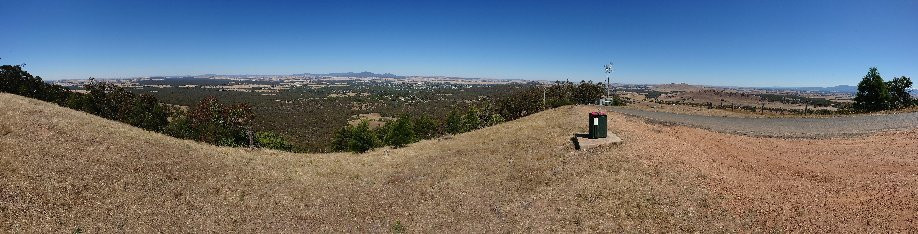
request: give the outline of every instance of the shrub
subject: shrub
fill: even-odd
[[[196,134],[193,128],[191,127],[189,118],[183,113],[174,116],[164,129],[163,133],[177,138],[188,139],[195,139]]]
[[[249,132],[251,122],[254,118],[254,114],[250,106],[246,104],[241,104],[225,105],[221,103],[214,97],[209,97],[204,99],[188,113],[188,128],[190,128],[190,138],[200,141],[217,145],[232,146],[247,145],[249,141],[248,130]]]
[[[382,129],[383,134],[379,134],[385,136],[385,144],[393,146],[398,148],[417,141],[417,137],[415,133],[413,123],[407,115],[404,115],[394,121],[390,122],[386,124],[387,126]]]
[[[72,95],[67,100],[67,105],[72,108],[77,108],[83,111],[106,118],[119,121],[130,124],[134,126],[153,131],[162,131],[164,127],[168,124],[168,119],[169,113],[167,108],[154,97],[150,95],[137,95],[113,84],[102,82],[93,82],[84,86],[89,93],[85,95]]]
[[[432,138],[436,136],[440,133],[438,123],[432,118],[428,115],[425,114],[418,117],[412,118],[413,125],[415,134],[419,138],[423,139],[427,139]]]
[[[456,134],[464,132],[464,130],[462,118],[456,110],[452,110],[447,117],[445,125],[446,125],[446,131],[451,134]]]
[[[367,121],[363,121],[356,126],[349,125],[344,127],[336,132],[332,145],[334,150],[339,151],[347,151],[359,153],[363,153],[380,145],[380,141],[375,132],[370,130]]]
[[[280,150],[289,151],[293,149],[293,145],[287,141],[279,134],[272,132],[258,132],[255,136],[255,140],[258,147]]]
[[[478,129],[481,127],[481,120],[479,115],[480,113],[478,109],[474,107],[472,107],[467,110],[466,114],[462,117],[462,132],[466,132]]]

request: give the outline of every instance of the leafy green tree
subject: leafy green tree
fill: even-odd
[[[168,123],[168,109],[154,97],[146,94],[136,96],[132,101],[132,104],[122,117],[124,122],[145,129],[159,132],[163,130]]]
[[[876,67],[872,67],[862,80],[858,85],[858,91],[854,99],[855,103],[854,107],[857,109],[867,111],[876,111],[885,110],[890,107],[889,102],[891,98],[889,92],[887,85],[878,72]]]
[[[367,121],[363,121],[356,126],[346,126],[336,132],[332,145],[334,150],[339,151],[349,151],[359,153],[363,153],[380,145],[380,141],[376,133],[369,129],[369,125]]]
[[[462,118],[462,132],[466,132],[475,130],[480,128],[482,124],[480,117],[480,112],[476,107],[472,107],[467,110],[466,114]]]
[[[406,145],[417,141],[417,137],[415,133],[413,124],[409,116],[403,115],[396,120],[386,124],[391,126],[383,129],[387,130],[385,136],[385,140],[386,144],[393,146],[397,148],[402,147]]]
[[[209,97],[204,99],[194,108],[188,114],[188,123],[191,130],[191,137],[196,140],[217,145],[234,146],[247,145],[249,140],[247,132],[251,127],[251,123],[254,118],[254,114],[250,106],[246,104],[241,104],[225,105],[221,103],[214,97]]]
[[[163,133],[177,138],[188,139],[195,139],[196,134],[195,130],[191,126],[189,118],[183,112],[182,114],[174,115],[165,128],[164,127]]]
[[[428,115],[424,114],[419,116],[412,119],[415,134],[418,138],[425,139],[433,138],[439,134],[439,128],[437,122],[433,118]]]
[[[574,100],[577,104],[593,104],[597,102],[605,93],[605,88],[602,83],[596,84],[589,82],[581,82],[577,87],[575,92],[573,96]]]
[[[288,142],[284,137],[279,134],[272,132],[258,132],[255,137],[257,146],[259,147],[272,149],[279,150],[289,151],[293,149],[293,145]]]
[[[902,77],[897,77],[890,81],[886,83],[888,87],[890,95],[890,105],[894,108],[904,108],[912,106],[914,103],[909,90],[912,86],[912,82],[909,77],[901,76]]]
[[[447,117],[446,122],[446,131],[451,134],[456,134],[464,132],[464,129],[462,116],[459,115],[458,111],[454,110],[452,110]]]
[[[61,105],[65,104],[70,92],[70,91],[63,87],[58,85],[54,85],[46,83],[38,76],[34,76],[22,69],[22,65],[2,65],[0,68],[0,92],[10,93],[27,97],[55,103]]]

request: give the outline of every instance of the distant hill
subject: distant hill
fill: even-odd
[[[839,85],[832,87],[767,87],[761,89],[780,90],[790,90],[805,91],[820,92],[843,93],[857,93],[857,86],[843,85]]]
[[[355,72],[332,73],[322,74],[305,73],[299,74],[293,74],[296,75],[303,75],[322,76],[345,77],[372,78],[370,77],[387,78],[401,78],[405,77],[389,73],[378,74],[376,73],[364,71],[364,72],[355,73]]]

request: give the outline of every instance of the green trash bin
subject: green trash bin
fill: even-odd
[[[588,127],[589,131],[588,138],[592,139],[605,138],[607,137],[607,114],[600,112],[593,112],[589,114],[589,123]]]

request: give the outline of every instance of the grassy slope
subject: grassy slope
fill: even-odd
[[[588,152],[573,151],[567,139],[573,132],[584,132],[583,120],[587,107],[564,107],[485,129],[448,138],[420,142],[401,149],[381,149],[364,154],[301,154],[216,147],[168,137],[51,104],[7,94],[0,94],[0,231],[109,231],[113,230],[140,231],[315,231],[390,232],[396,222],[409,231],[434,230],[461,231],[584,231],[588,230],[685,231],[736,229],[738,220],[716,209],[719,200],[704,189],[700,175],[677,164],[650,163],[619,153],[615,147]]]

